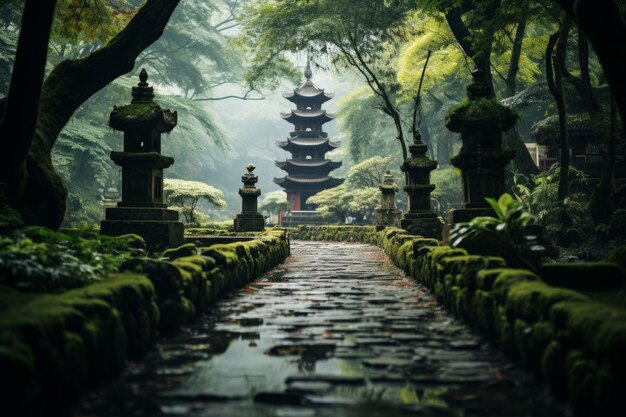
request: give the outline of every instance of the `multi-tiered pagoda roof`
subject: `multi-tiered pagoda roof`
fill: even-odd
[[[291,211],[308,210],[313,208],[305,202],[309,197],[325,189],[332,188],[343,183],[343,179],[331,177],[330,172],[341,166],[341,162],[335,162],[325,158],[325,154],[339,147],[338,143],[330,141],[327,133],[321,129],[324,124],[335,119],[333,115],[320,107],[334,96],[319,88],[311,81],[312,73],[308,63],[304,74],[306,79],[302,85],[283,97],[295,104],[296,108],[287,113],[281,113],[283,119],[294,125],[294,129],[290,134],[286,141],[277,141],[277,146],[291,153],[291,158],[275,162],[278,167],[287,172],[287,176],[274,179],[275,183],[286,189],[291,206]]]

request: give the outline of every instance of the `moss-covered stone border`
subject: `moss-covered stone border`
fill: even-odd
[[[549,383],[557,395],[568,399],[579,416],[613,416],[622,406],[621,401],[626,393],[626,311],[593,301],[584,295],[571,289],[551,286],[529,270],[508,268],[503,258],[472,255],[463,250],[441,245],[437,240],[408,235],[405,230],[388,228],[378,233],[370,227],[301,227],[288,229],[291,239],[364,242],[380,246],[395,264],[433,291],[438,300],[449,310],[481,331],[497,340],[508,354],[520,360]],[[581,265],[590,279],[613,268],[605,263]]]
[[[6,383],[0,393],[3,410],[12,416],[29,416],[56,415],[73,403],[86,390],[118,375],[125,367],[127,359],[140,359],[157,339],[159,335],[172,334],[195,319],[226,292],[243,286],[284,261],[289,255],[289,241],[286,232],[270,229],[254,240],[200,248],[196,252],[188,245],[168,254],[169,261],[140,258],[130,259],[122,265],[119,273],[110,275],[105,281],[57,295],[25,295],[0,286],[0,367]]]

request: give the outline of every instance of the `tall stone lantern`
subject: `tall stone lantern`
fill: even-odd
[[[383,182],[379,187],[382,194],[381,201],[381,206],[375,210],[375,217],[376,229],[380,231],[389,226],[396,227],[400,225],[401,211],[396,207],[395,196],[399,189],[391,173],[388,169],[385,175],[384,174]]]
[[[248,172],[242,176],[243,187],[239,189],[239,194],[242,198],[242,209],[241,213],[237,215],[234,221],[234,225],[235,231],[241,232],[254,231],[263,231],[265,226],[264,217],[258,213],[258,198],[261,194],[261,190],[255,186],[258,181],[258,177],[253,172],[256,167],[254,164],[248,164],[246,168]]]
[[[443,227],[443,223],[436,213],[431,210],[431,206],[430,195],[436,186],[430,183],[430,175],[431,171],[435,170],[438,164],[426,155],[427,149],[427,145],[421,141],[421,136],[418,132],[415,136],[413,145],[408,146],[411,156],[402,163],[401,170],[406,173],[407,183],[403,190],[409,195],[408,210],[401,221],[401,228],[407,230],[410,234],[419,235],[426,237],[441,239]]]
[[[462,147],[460,153],[451,159],[452,165],[460,169],[462,174],[464,198],[461,208],[451,210],[448,214],[448,225],[460,222],[466,222],[478,216],[494,216],[493,211],[485,199],[486,197],[497,198],[505,192],[505,180],[504,169],[515,155],[515,151],[502,149],[502,132],[512,127],[517,122],[517,116],[513,111],[502,105],[493,98],[488,87],[482,83],[482,70],[477,69],[472,72],[473,81],[467,88],[468,100],[450,111],[446,118],[446,126],[450,131],[461,133]]]
[[[163,170],[175,163],[173,158],[161,155],[161,135],[170,131],[177,125],[177,113],[162,109],[154,100],[154,89],[147,83],[148,73],[142,68],[139,77],[140,81],[137,86],[132,88],[132,101],[129,105],[115,106],[110,115],[109,126],[124,133],[124,146],[122,152],[116,151],[111,152],[111,159],[122,168],[122,201],[118,202],[116,207],[106,209],[106,218],[101,224],[101,234],[118,235],[133,233],[142,236],[151,250],[180,245],[184,243],[183,234],[183,224],[178,221],[179,215],[177,211],[168,209],[163,200]]]

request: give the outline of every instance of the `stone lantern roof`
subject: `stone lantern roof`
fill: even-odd
[[[137,86],[132,88],[132,100],[130,104],[119,106],[115,106],[110,115],[109,126],[116,130],[123,131],[141,128],[151,128],[163,133],[171,131],[177,125],[177,112],[173,112],[169,110],[163,109],[154,101],[154,95],[153,88],[147,83],[148,75],[146,70],[142,69],[139,76],[140,80]]]
[[[400,190],[394,179],[394,176],[392,175],[390,170],[387,170],[385,174],[384,175],[382,184],[379,185],[379,189],[384,193],[388,193],[389,192],[394,193]]]

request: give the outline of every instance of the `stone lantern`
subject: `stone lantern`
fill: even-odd
[[[246,168],[248,172],[242,176],[243,187],[239,189],[239,194],[242,198],[242,209],[241,213],[237,215],[234,221],[234,225],[235,231],[241,232],[256,231],[263,231],[265,226],[264,217],[258,213],[258,198],[261,194],[261,190],[255,186],[258,181],[258,177],[253,172],[256,167],[254,164],[248,164]]]
[[[381,206],[375,210],[375,221],[377,230],[382,230],[386,227],[390,226],[395,227],[399,226],[401,216],[401,212],[396,207],[395,196],[399,189],[391,173],[388,169],[379,188],[382,194],[381,201]]]
[[[106,209],[106,217],[101,226],[101,234],[118,235],[133,233],[142,236],[151,250],[183,244],[183,225],[178,220],[178,211],[168,209],[163,200],[163,169],[170,167],[174,162],[173,158],[161,155],[161,134],[169,132],[177,125],[177,113],[162,109],[154,100],[153,88],[147,83],[148,73],[142,68],[139,77],[140,81],[137,86],[132,88],[132,100],[129,105],[115,106],[110,115],[109,124],[113,129],[124,132],[124,147],[122,152],[116,151],[111,152],[111,159],[122,168],[122,201],[117,203],[117,207]]]
[[[113,181],[108,188],[103,189],[101,198],[103,209],[103,218],[106,218],[106,211],[108,208],[112,208],[116,207],[120,197],[117,187],[116,188]]]
[[[514,112],[496,101],[491,94],[489,88],[482,83],[482,70],[477,69],[472,72],[473,81],[467,88],[468,101],[450,111],[446,118],[446,126],[450,131],[461,133],[462,147],[460,153],[451,159],[452,165],[460,169],[462,174],[464,200],[460,209],[453,209],[448,214],[448,225],[460,222],[466,222],[478,216],[493,216],[494,212],[484,198],[488,197],[496,199],[505,192],[505,179],[504,170],[506,166],[515,155],[514,150],[502,150],[502,132],[512,127],[517,122],[517,117]]]
[[[431,210],[431,206],[430,195],[436,186],[430,183],[430,174],[437,166],[437,162],[432,160],[426,154],[428,146],[421,141],[421,135],[417,132],[413,144],[409,146],[411,156],[405,160],[401,167],[402,171],[406,173],[407,183],[403,190],[409,195],[408,210],[401,221],[401,228],[406,230],[411,234],[440,239],[442,237],[443,223],[436,213]]]

